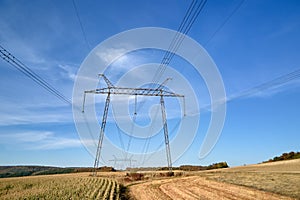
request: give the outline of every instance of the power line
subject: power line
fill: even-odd
[[[159,66],[159,68],[156,72],[152,80],[152,82],[153,84],[158,82],[157,77],[158,77],[162,70],[162,65],[166,62],[170,62],[171,60],[167,58],[172,54],[172,50],[176,44],[177,43],[181,41],[179,39],[183,38],[182,37],[182,35],[180,34],[191,14],[197,2],[197,0],[193,0],[188,9],[176,33],[169,46],[167,51],[164,56]]]
[[[215,36],[225,25],[233,16],[241,7],[245,2],[247,0],[241,0],[240,2],[232,11],[225,19],[217,28],[209,38],[203,46],[207,46],[207,45]],[[186,71],[184,70],[187,68],[184,68],[180,69],[180,72]]]
[[[300,78],[300,69],[298,69],[294,71],[283,75],[271,80],[254,87],[244,91],[238,94],[229,97],[228,101],[230,101],[241,98],[249,96],[251,96],[258,93],[268,89],[273,88],[277,86],[281,86],[293,80]]]
[[[207,1],[208,0],[201,0],[199,4],[197,0],[193,0],[188,9],[174,37],[158,68],[152,80],[152,86],[153,86],[158,83],[167,66],[169,65],[175,54],[181,45],[185,37],[185,35],[187,35],[190,30],[192,26],[203,9]]]
[[[146,139],[145,144],[143,146],[143,151],[142,149],[143,157],[143,162],[145,161],[146,153],[147,152],[149,148],[150,142],[151,133],[153,132],[153,124],[152,124],[149,129]],[[157,108],[155,113],[154,118],[152,121],[155,122],[156,119],[158,115],[159,109],[160,108]]]
[[[54,96],[63,102],[67,104],[72,106],[73,105],[71,100],[66,97],[61,93],[45,80],[42,78],[27,66],[14,56],[7,50],[3,47],[0,44],[0,57],[26,76],[43,88],[52,95]],[[83,119],[87,127],[88,131],[88,132],[93,140],[94,141],[95,141],[91,131],[91,129],[88,123],[85,115],[83,115]],[[76,106],[77,107],[72,107],[75,109],[80,112],[80,109]]]
[[[178,128],[181,123],[181,119],[179,119],[176,124],[175,124],[173,128],[170,132],[172,133],[173,132]],[[146,154],[144,154],[142,165],[146,163],[145,162],[149,161],[154,154],[150,154],[148,158],[146,160]],[[161,142],[154,151],[155,152],[156,152],[163,146],[164,142]],[[150,143],[150,139],[149,141],[148,145]],[[147,149],[146,153],[148,151]],[[184,120],[183,118],[182,120]]]
[[[123,139],[121,133],[121,129],[117,123],[115,121],[115,126],[117,129],[117,131],[120,142],[121,147],[123,151],[122,152],[123,153],[124,153],[125,147]],[[116,112],[113,105],[111,106],[112,108],[113,113],[117,113]]]
[[[263,83],[251,88],[230,96],[226,99],[220,100],[221,101],[231,102],[232,101],[246,97],[248,97],[252,96],[256,94],[275,87],[279,87],[282,86],[287,83],[300,78],[300,69],[298,69],[296,70],[282,75],[269,81]],[[209,109],[211,106],[211,104],[201,107],[200,109]],[[194,112],[196,113],[192,113],[189,115],[194,115],[201,114],[198,112]]]
[[[150,140],[148,140],[147,143],[146,147],[144,144],[143,149],[142,151],[144,155],[148,150],[150,142]],[[151,134],[153,130],[153,125],[152,127],[151,125],[149,130],[146,138],[152,137],[151,136]],[[152,121],[154,122],[156,119],[158,115],[159,110],[158,106],[157,108],[154,115],[154,119]]]
[[[189,7],[183,20],[179,27],[175,36],[170,45],[168,50],[162,60],[160,64],[159,68],[156,72],[154,77],[152,81],[152,83],[157,83],[164,72],[166,68],[166,66],[170,63],[176,52],[180,46],[185,36],[188,33],[196,19],[204,7],[206,3],[206,0],[200,2],[197,7],[196,11],[193,12],[196,6],[197,1],[193,0]],[[211,36],[205,44],[204,46],[208,44],[213,38],[224,26],[230,19],[240,8],[243,5],[246,0],[242,0],[225,19]],[[185,26],[187,22],[188,24],[189,25]],[[192,18],[188,18],[191,16],[192,14]],[[184,35],[179,34],[180,32]]]
[[[242,6],[246,0],[242,0],[232,11],[219,26],[215,31],[209,38],[203,46],[206,46],[215,36],[225,25],[230,19],[240,8]]]
[[[0,45],[0,54],[1,58],[7,62],[12,66],[22,73],[42,87],[50,93],[65,103],[72,105],[72,104],[71,100],[66,97],[56,89],[50,84],[42,78],[27,66],[10,53],[10,52]]]
[[[155,73],[151,83],[150,86],[153,87],[157,84],[165,71],[167,66],[169,65],[175,54],[181,45],[185,37],[188,33],[199,15],[203,9],[207,1],[208,0],[201,0],[199,3],[198,0],[193,0],[188,8],[184,17],[180,24],[180,25],[165,54],[158,68]],[[149,144],[149,140],[152,138],[147,138],[145,143],[143,149],[148,149],[144,147]],[[139,105],[138,110],[144,105],[144,101]],[[133,121],[134,124],[135,122],[136,116],[134,116]],[[161,85],[157,87],[158,90]]]
[[[73,6],[78,20],[80,27],[82,33],[86,44],[89,50],[91,49],[91,45],[89,43],[87,39],[87,36],[85,31],[83,27],[83,24],[80,17],[75,1],[76,0],[72,0]]]

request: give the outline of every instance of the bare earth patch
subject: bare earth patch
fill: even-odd
[[[279,199],[291,199],[291,198],[272,193],[261,191],[254,189],[236,185],[226,183],[218,182],[211,180],[198,176],[190,176],[192,177],[178,178],[174,178],[166,180],[157,180],[135,185],[130,187],[131,194],[136,200],[141,199],[145,200],[150,199],[210,199],[225,199],[223,200],[240,199],[250,200],[259,199],[268,199],[272,200]]]

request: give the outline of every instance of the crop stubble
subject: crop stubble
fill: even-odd
[[[86,175],[79,176],[77,175],[65,175],[55,176],[43,176],[29,177],[11,178],[1,179],[0,186],[0,199],[103,199],[116,200],[120,199],[120,186],[116,180],[107,178],[95,177],[90,177]]]
[[[282,199],[291,199],[291,198],[267,192],[241,186],[209,180],[203,177],[197,176],[190,176],[192,177],[179,178],[175,178],[167,180],[158,180],[140,184],[134,185],[130,187],[131,194],[137,199],[141,199],[145,200],[149,199],[184,199],[188,200],[195,199],[216,199],[233,200],[244,199],[246,200],[263,199],[277,200]]]

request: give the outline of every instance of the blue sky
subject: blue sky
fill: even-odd
[[[237,0],[228,1],[210,0],[206,5],[188,34],[192,38],[203,46],[216,64],[222,76],[228,99],[232,98],[227,104],[227,113],[223,131],[216,145],[208,156],[200,160],[198,155],[210,118],[210,111],[202,112],[198,131],[192,145],[174,165],[189,164],[206,165],[215,162],[226,161],[233,166],[261,162],[281,153],[291,151],[299,151],[300,109],[299,79],[243,97],[243,92],[280,76],[287,74],[300,68],[299,54],[300,50],[300,1],[245,1],[233,16],[218,30],[220,26],[241,1]],[[86,37],[85,41],[72,1],[12,1],[0,0],[0,44],[11,52],[18,58],[66,96],[71,99],[76,74],[82,62],[93,48],[106,39],[120,32],[135,28],[146,27],[160,27],[177,30],[191,1],[92,1],[83,1],[75,0]],[[31,164],[65,166],[93,166],[93,157],[81,143],[73,121],[72,108],[53,96],[5,62],[0,60],[0,165]],[[195,89],[201,106],[209,104],[209,99],[198,76],[193,76],[193,70],[186,70],[185,74]],[[164,52],[150,50],[133,53],[133,57],[139,57],[142,61],[128,61],[131,65],[150,62],[160,62]],[[188,65],[177,57],[170,63],[177,69],[183,65],[188,69]],[[108,123],[108,130],[115,132],[113,123]],[[176,106],[176,101],[173,106],[167,107],[167,112]],[[170,119],[170,128],[177,124]],[[102,116],[101,102],[98,107]],[[122,72],[115,62],[115,68]],[[148,120],[137,122],[142,124]]]

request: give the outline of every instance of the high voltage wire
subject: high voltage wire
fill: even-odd
[[[185,37],[185,35],[187,35],[195,21],[203,9],[207,1],[208,0],[201,0],[199,4],[197,0],[193,0],[188,9],[185,16],[180,25],[173,39],[158,68],[152,80],[152,85],[155,86],[159,81],[166,68],[170,63],[177,51],[181,45]]]
[[[52,95],[54,96],[63,102],[67,104],[72,106],[73,105],[71,100],[66,97],[45,80],[42,78],[27,66],[14,56],[7,50],[3,47],[0,44],[0,57],[7,62],[12,66],[29,78],[43,88]],[[89,125],[85,116],[83,114],[83,118],[88,130],[88,132],[93,140],[94,142],[95,140],[91,132],[91,129]],[[72,107],[75,109],[79,111],[80,110],[81,112],[81,109],[77,107]]]
[[[224,20],[217,28],[209,38],[203,45],[203,46],[207,46],[208,44],[215,36],[225,25],[234,15],[241,7],[246,1],[247,0],[241,0],[240,2],[232,11]],[[180,72],[185,71],[186,68],[182,68],[184,69],[180,69]]]
[[[7,50],[3,47],[0,44],[0,55],[2,59],[6,61],[15,68],[22,73],[42,87],[50,93],[62,101],[70,105],[72,105],[72,101],[66,97],[60,92],[56,89],[50,84],[42,78],[27,66],[14,56]],[[84,37],[84,39],[89,49],[90,49],[90,45],[87,39],[86,34],[83,28],[83,27],[78,11],[75,1],[76,0],[72,0],[75,12],[80,25],[80,27]]]
[[[91,46],[89,42],[88,41],[86,32],[85,32],[83,24],[81,19],[79,13],[75,0],[72,0],[73,5],[76,15],[78,21],[80,26],[81,31],[83,35],[84,40],[89,50],[91,49]],[[121,148],[125,150],[125,146],[121,135],[121,130],[119,126],[115,123],[115,125],[117,129],[117,131],[119,138],[121,146]],[[89,125],[87,121],[85,121],[85,122],[89,129],[90,131]],[[90,135],[92,136],[91,132]],[[104,161],[103,159],[102,161]]]
[[[206,46],[215,36],[225,25],[230,19],[240,8],[244,3],[247,0],[242,0],[225,19],[215,31],[209,38],[203,46]]]
[[[189,31],[194,23],[196,19],[202,10],[207,0],[201,0],[199,4],[198,0],[193,0],[188,9],[170,45],[159,67],[159,68],[153,78],[152,82],[154,86],[158,83],[167,66],[170,62],[183,41],[185,36]],[[76,13],[77,18],[85,41],[88,47],[90,48],[85,31],[84,30],[82,22],[76,5],[75,0],[72,0],[73,6]],[[134,129],[134,125],[136,120],[136,113],[133,117],[133,122],[131,130],[131,133],[127,147],[127,153],[129,150],[132,138],[132,134]],[[119,128],[118,125],[117,128]],[[138,109],[139,110],[140,106]]]
[[[179,32],[182,32],[184,24],[186,23],[192,11],[195,7],[196,6],[196,2],[197,1],[193,0],[184,18],[181,23],[173,40],[160,65],[159,64],[159,69],[157,70],[153,79],[152,82],[157,83],[161,77],[164,72],[167,65],[169,64],[173,57],[175,53],[173,53],[173,54],[170,52],[172,49],[176,52],[181,44],[184,38],[184,36],[179,37]],[[225,19],[215,31],[207,41],[204,45],[205,47],[215,36],[225,25],[230,19],[240,8],[243,4],[244,4],[245,0],[242,0],[233,10]],[[202,10],[206,2],[200,2],[199,6],[198,7],[200,11]],[[189,28],[185,30],[189,31],[196,18],[190,22],[192,22]],[[179,41],[175,47],[174,49],[174,45],[175,41],[179,40],[177,41]],[[147,145],[149,144],[148,140],[147,142],[146,141]],[[195,15],[198,16],[200,12]]]
[[[150,142],[150,141],[149,139],[146,143],[148,144],[144,145],[142,151],[144,154],[145,155],[148,150]],[[146,138],[150,138],[153,131],[153,126],[150,126],[148,133]],[[159,108],[157,108],[155,112],[154,117],[156,120],[159,110]]]
[[[91,45],[89,43],[87,39],[87,36],[85,31],[83,27],[83,24],[80,17],[75,1],[76,0],[72,0],[73,6],[78,20],[80,27],[82,33],[86,44],[89,50],[91,49]]]
[[[282,86],[287,83],[300,78],[300,69],[298,69],[296,70],[280,76],[264,83],[258,85],[254,87],[237,94],[231,96],[225,101],[229,102],[238,99],[251,96],[263,91],[276,87],[278,87]],[[162,143],[157,147],[156,151],[158,151],[163,145],[163,143]],[[175,125],[173,129],[174,131],[179,125],[179,123]],[[211,105],[207,106],[201,108],[203,109],[206,109],[210,107]],[[151,156],[146,160],[148,161],[151,157],[153,155],[149,155]],[[145,163],[145,155],[144,157],[143,164]],[[199,113],[194,113],[191,115],[197,114],[201,114]]]
[[[175,54],[181,45],[185,37],[185,35],[187,35],[195,21],[203,9],[207,1],[208,0],[201,0],[199,3],[198,0],[193,0],[188,9],[183,19],[180,24],[180,25],[163,58],[158,68],[155,73],[151,83],[149,87],[155,87],[158,83],[160,79],[165,71],[167,66],[169,65]],[[128,141],[127,152],[129,149],[136,119],[136,113],[133,117],[133,121],[130,136],[129,143]],[[147,141],[151,138],[147,138],[145,143],[143,149],[148,149],[144,147],[146,146],[150,143]],[[141,110],[139,109],[145,104],[142,101],[137,110]],[[161,85],[156,88],[156,89],[160,89],[160,87],[164,87]]]
[[[184,26],[186,24],[189,17],[197,2],[198,1],[193,0],[188,9],[174,37],[169,46],[167,51],[164,56],[159,66],[159,70],[158,68],[152,80],[153,85],[154,84],[157,83],[160,75],[159,74],[161,73],[162,69],[164,63],[172,61],[170,60],[172,59],[168,59],[171,54],[175,44],[181,41],[178,41],[181,36],[182,36],[181,33]]]
[[[181,119],[180,118],[171,130],[170,132],[172,133],[173,132],[178,128],[181,123]],[[142,164],[145,164],[145,162],[149,161],[153,155],[154,154],[149,155],[149,156],[146,161],[146,155],[145,153],[143,159]],[[164,142],[161,142],[154,151],[155,152],[156,152],[163,146]],[[147,147],[148,149],[149,147],[150,139]],[[146,153],[148,151],[147,149]]]
[[[156,72],[152,81],[154,85],[158,83],[167,66],[169,64],[176,53],[176,52],[182,43],[185,37],[191,28],[196,19],[204,7],[207,1],[205,0],[201,0],[197,7],[197,0],[193,0],[188,9],[185,16],[180,25],[168,49],[159,66],[159,68]],[[225,19],[215,31],[207,41],[204,45],[204,46],[208,44],[213,38],[224,26],[230,19],[240,8],[244,3],[247,0],[242,0]],[[185,24],[188,23],[186,27]],[[189,17],[192,15],[192,18]],[[194,12],[192,11],[195,10]]]
[[[157,70],[152,80],[152,86],[154,87],[158,83],[166,68],[169,64],[173,58],[177,50],[178,50],[184,39],[186,34],[188,33],[195,21],[198,16],[204,7],[207,0],[201,0],[200,3],[196,0],[193,0],[188,9],[175,35]],[[223,27],[234,14],[241,6],[245,0],[242,0],[241,2],[225,20],[216,30],[209,39],[206,44],[210,42],[210,41]],[[76,0],[72,0],[75,12],[85,41],[88,47],[90,48],[90,46],[85,32],[83,26],[75,1]],[[134,129],[134,125],[136,120],[136,113],[133,117],[133,122],[131,130],[131,133],[127,147],[127,153],[130,147],[132,135]],[[143,101],[138,109],[143,106]],[[120,128],[117,126],[118,130]]]
[[[121,133],[121,129],[117,123],[116,122],[114,123],[117,130],[118,135],[120,142],[120,143],[122,150],[125,150],[125,146],[123,141]],[[112,108],[113,113],[117,113],[116,112],[113,105],[111,106]],[[123,151],[122,152],[123,154]]]
[[[75,0],[72,0],[74,10],[76,14],[77,19],[79,23],[80,27],[83,37],[89,51],[91,48],[91,46],[89,42],[88,43],[87,35],[84,29],[82,21],[80,17],[79,13]],[[88,130],[89,134],[94,142],[94,143],[97,148],[97,144],[95,139],[91,131],[91,130],[90,126],[86,118],[85,114],[83,114],[83,118]],[[116,124],[117,130],[118,128],[118,133],[120,133],[119,127]],[[105,163],[104,159],[102,157],[100,158],[103,163]],[[122,140],[122,138],[120,136],[120,140]],[[121,141],[121,145],[122,144],[124,143]],[[77,107],[76,109],[78,109]]]
[[[10,53],[10,52],[0,45],[0,54],[1,58],[7,62],[19,71],[35,82],[40,86],[42,87],[50,93],[62,101],[70,105],[72,105],[72,104],[71,100],[66,97],[51,85],[23,63]]]
[[[287,83],[296,79],[300,78],[300,69],[298,69],[294,71],[283,75],[271,80],[254,87],[238,94],[229,97],[228,101],[230,101],[244,97],[251,96],[258,93],[263,91],[269,89],[273,88],[277,86],[281,86]]]
[[[232,101],[246,97],[249,97],[269,89],[271,89],[275,87],[279,87],[282,86],[287,83],[300,78],[300,69],[298,69],[296,70],[282,75],[269,81],[263,83],[249,89],[243,91],[237,94],[234,94],[228,97],[227,99],[221,100],[219,101],[226,101],[227,103]],[[201,107],[200,109],[210,109],[211,107],[211,105],[212,104]],[[201,113],[199,112],[195,112],[197,113],[192,113],[189,115],[196,115]]]

